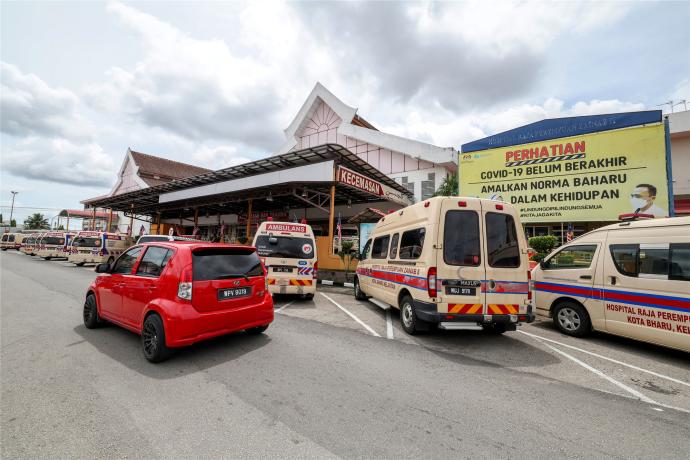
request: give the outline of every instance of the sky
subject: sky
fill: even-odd
[[[658,104],[690,98],[690,2],[343,2],[44,2],[0,2],[0,84],[1,158],[0,211],[7,220],[12,191],[17,191],[14,216],[21,222],[30,213],[41,212],[51,219],[61,208],[81,209],[80,200],[110,193],[127,148],[217,170],[275,153],[284,141],[284,131],[318,81],[380,130],[458,150],[463,143],[546,118],[664,108]]]

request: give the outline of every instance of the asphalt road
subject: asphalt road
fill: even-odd
[[[445,334],[424,339],[386,340],[385,323],[377,338],[337,307],[340,316],[329,322],[288,313],[300,311],[298,303],[284,308],[264,336],[235,334],[182,349],[169,362],[151,366],[141,355],[138,336],[112,326],[96,330],[85,330],[80,319],[84,292],[95,274],[86,270],[4,252],[0,256],[1,346],[1,437],[3,458],[169,457],[318,458],[342,457],[391,458],[527,458],[687,458],[690,451],[690,414],[550,375],[542,370],[570,360],[530,337],[475,335],[460,355],[448,348]],[[682,356],[672,354],[671,370],[682,372]],[[519,359],[519,365],[507,364],[505,355]],[[338,292],[327,295],[338,303]]]

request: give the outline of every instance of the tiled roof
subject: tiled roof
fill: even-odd
[[[133,158],[139,169],[138,174],[150,187],[158,185],[174,180],[205,173],[212,170],[159,157],[130,150]]]

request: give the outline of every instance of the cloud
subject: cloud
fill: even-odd
[[[68,140],[60,138],[49,139],[37,137],[31,137],[23,140],[3,153],[3,169],[15,176],[33,180],[39,180],[79,186],[110,186],[115,179],[116,163],[109,157],[97,143],[75,144]]]
[[[152,127],[158,127],[193,140],[229,140],[269,150],[279,146],[282,140],[277,117],[283,104],[278,93],[280,86],[275,83],[281,78],[280,72],[270,64],[232,50],[223,40],[196,40],[169,24],[129,6],[116,2],[108,4],[108,11],[139,35],[144,48],[144,57],[129,70],[115,67],[109,70],[105,83],[90,86],[86,92],[86,99],[92,106],[118,113],[124,113]]]
[[[231,146],[224,146],[210,147],[202,144],[192,155],[193,163],[210,169],[220,169],[238,165],[252,161],[252,159],[239,155],[237,149]]]
[[[2,113],[2,119],[1,128],[2,132],[18,137],[36,135],[84,137],[87,133],[81,127],[80,120],[77,116],[75,111],[78,101],[77,96],[67,89],[61,88],[52,88],[36,75],[23,73],[17,66],[4,62],[0,62],[0,79],[1,83],[0,100],[0,109]]]
[[[367,2],[315,3],[309,2],[294,4],[306,27],[337,56],[343,78],[356,80],[364,73],[372,75],[381,94],[401,102],[424,108],[439,107],[458,113],[478,106],[487,107],[524,95],[537,85],[548,64],[549,45],[558,37],[570,34],[582,34],[594,28],[610,25],[622,17],[630,7],[619,2],[614,5],[594,3],[581,4],[532,2],[502,3],[498,6],[491,2],[449,2],[445,3]]]

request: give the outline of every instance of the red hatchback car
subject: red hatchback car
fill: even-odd
[[[198,242],[163,242],[132,246],[112,264],[100,264],[95,269],[99,274],[88,289],[83,312],[84,325],[89,329],[97,327],[107,320],[141,335],[144,357],[151,362],[161,362],[170,356],[172,348],[190,345],[201,340],[242,330],[255,334],[263,333],[274,319],[273,302],[266,284],[266,273],[254,247]]]

